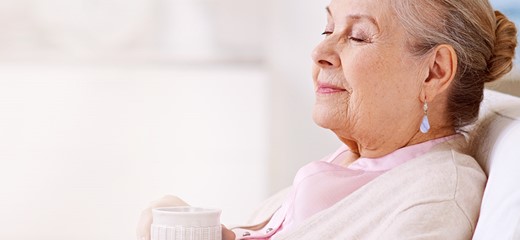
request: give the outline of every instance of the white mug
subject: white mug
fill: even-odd
[[[220,221],[221,210],[215,209],[209,209],[187,206],[177,207],[156,208],[152,210],[153,221],[151,227],[151,240],[221,240],[221,233],[222,231]]]

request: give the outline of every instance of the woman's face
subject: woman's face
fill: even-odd
[[[424,62],[412,55],[407,47],[407,36],[404,30],[395,19],[389,1],[367,0],[362,1],[352,0],[333,0],[328,8],[328,23],[324,31],[325,38],[315,49],[312,56],[315,63],[313,74],[316,97],[313,118],[318,125],[332,130],[345,143],[365,157],[377,157],[385,155],[408,144],[418,132],[423,113],[420,97],[422,82],[427,76],[424,70]]]

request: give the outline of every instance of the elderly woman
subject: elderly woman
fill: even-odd
[[[328,22],[323,33],[325,37],[312,54],[315,65],[313,75],[316,97],[313,118],[319,126],[332,130],[344,144],[338,151],[320,161],[312,162],[299,170],[292,187],[266,201],[253,218],[254,226],[223,230],[223,239],[470,239],[476,226],[486,177],[476,161],[462,151],[465,141],[461,128],[475,121],[483,95],[484,83],[496,80],[511,70],[516,41],[516,27],[502,13],[493,10],[488,0],[434,0],[430,1],[398,0],[381,1],[373,0],[333,0],[327,8]],[[147,209],[143,214],[139,231],[147,237],[150,219]],[[182,201],[174,197],[166,197],[153,206],[183,205]]]

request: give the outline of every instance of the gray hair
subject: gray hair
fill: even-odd
[[[399,21],[410,36],[410,51],[417,56],[423,56],[439,45],[444,44],[452,45],[457,55],[458,67],[456,75],[450,90],[447,110],[454,127],[458,129],[475,121],[478,115],[480,103],[483,97],[484,83],[494,81],[512,70],[513,59],[517,42],[517,30],[514,24],[498,11],[494,11],[488,0],[430,0],[426,1],[408,0],[393,0],[393,6]]]

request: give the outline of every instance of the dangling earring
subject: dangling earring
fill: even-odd
[[[427,116],[428,110],[428,105],[426,101],[425,101],[423,106],[424,114],[420,128],[420,130],[422,133],[426,133],[428,132],[430,128],[430,124]]]

